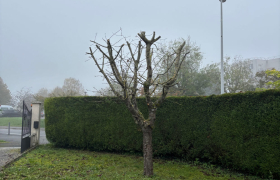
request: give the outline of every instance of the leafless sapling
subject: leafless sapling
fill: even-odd
[[[177,76],[182,62],[188,53],[182,54],[182,50],[186,43],[184,42],[176,49],[172,55],[161,57],[156,56],[156,43],[161,37],[155,37],[155,32],[153,32],[151,39],[148,39],[146,34],[143,31],[138,34],[139,41],[136,43],[127,40],[127,38],[121,35],[125,43],[120,44],[121,40],[114,44],[111,43],[111,38],[103,41],[107,42],[105,46],[92,40],[95,46],[93,51],[91,47],[89,47],[90,52],[88,53],[94,61],[103,77],[105,78],[112,91],[118,98],[124,102],[129,111],[132,115],[135,122],[141,128],[143,135],[143,145],[144,167],[144,175],[149,177],[153,175],[152,146],[152,131],[155,123],[157,108],[162,104],[165,99],[170,87],[175,85]],[[153,68],[156,68],[156,63],[154,66],[155,58],[173,58],[174,58],[170,66],[164,73],[155,75],[153,73]],[[144,94],[148,108],[148,118],[145,118],[138,108],[136,99],[138,90],[140,90],[140,86],[144,87]],[[171,66],[174,66],[174,70],[172,75],[165,82],[161,82],[158,77],[163,75],[169,71]],[[153,95],[160,87],[161,96],[156,98],[156,100],[152,100]],[[113,83],[118,83],[121,87],[122,91],[117,91],[113,85]],[[145,55],[142,59],[142,51],[145,50]],[[99,53],[100,58],[96,58],[96,53]],[[104,66],[109,65],[109,69]],[[155,45],[154,48],[151,47]]]

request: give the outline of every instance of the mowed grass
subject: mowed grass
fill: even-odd
[[[7,143],[7,141],[1,140],[0,139],[0,143]]]
[[[8,126],[9,124],[10,121],[10,126],[13,127],[22,127],[22,117],[0,117],[0,126]],[[41,128],[45,128],[45,123],[44,119],[41,119],[40,122],[40,126]]]
[[[24,155],[18,160],[14,162],[0,172],[0,179],[79,179],[123,179],[136,179],[140,180],[145,179],[150,179],[143,176],[143,160],[142,156],[110,153],[106,153],[68,149],[56,148],[49,144],[47,145],[42,145],[30,152]],[[167,179],[188,179],[192,180],[205,179],[214,179],[223,180],[234,179],[238,180],[245,179],[261,179],[253,176],[248,177],[242,174],[232,173],[228,171],[222,170],[213,166],[200,164],[196,162],[194,163],[190,163],[158,159],[154,159],[154,175],[151,179],[158,179],[162,180]]]

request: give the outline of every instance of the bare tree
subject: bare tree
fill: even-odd
[[[21,111],[23,110],[23,102],[24,100],[26,104],[30,109],[32,102],[34,102],[35,101],[34,96],[30,89],[31,88],[24,89],[26,88],[23,88],[19,91],[18,91],[14,94],[10,103],[12,106]]]
[[[152,35],[152,37],[149,41],[144,31],[138,34],[139,39],[138,43],[134,44],[133,41],[127,41],[127,38],[121,35],[122,39],[127,42],[120,44],[121,40],[114,44],[111,43],[110,38],[106,40],[105,39],[106,45],[102,45],[93,40],[95,47],[93,51],[90,46],[90,52],[88,53],[95,62],[98,68],[114,93],[119,99],[123,101],[130,112],[136,124],[141,128],[143,135],[143,145],[144,167],[144,175],[149,177],[153,175],[152,146],[152,132],[156,118],[156,112],[158,107],[162,104],[165,99],[170,87],[174,86],[183,60],[189,52],[184,53],[181,59],[182,50],[186,43],[182,42],[177,49],[173,51],[172,55],[163,57],[161,58],[171,58],[175,55],[174,60],[170,62],[170,66],[166,71],[161,74],[154,75],[153,70],[157,64],[153,65],[153,64],[158,56],[152,56],[155,54],[153,46],[161,37],[155,37],[155,31]],[[144,90],[146,101],[148,108],[148,119],[145,118],[138,108],[136,98],[139,85],[144,87]],[[157,78],[163,75],[172,68],[173,72],[166,81],[162,82]],[[153,101],[152,96],[155,91],[160,87],[162,92],[160,97]],[[113,85],[113,82],[117,82],[122,88],[122,93],[118,92]],[[141,59],[142,51],[145,48],[145,58]],[[100,52],[101,58],[96,58],[95,52]],[[108,63],[110,70],[103,68]],[[127,47],[127,54],[123,47]],[[107,54],[103,49],[108,50]],[[145,45],[141,45],[143,41]],[[146,62],[144,67],[142,64]],[[145,72],[147,76],[143,76]],[[143,71],[140,71],[142,67]]]
[[[48,89],[44,88],[40,88],[42,89],[39,89],[37,93],[33,96],[36,101],[41,102],[41,108],[43,111],[44,107],[44,101],[48,96],[49,98],[49,93]]]
[[[64,92],[66,96],[80,96],[84,95],[85,90],[80,81],[74,78],[66,78],[64,81],[64,85],[62,86],[63,92]]]
[[[96,92],[95,96],[108,96],[113,97],[111,96],[116,96],[113,91],[112,91],[110,87],[105,87],[107,88],[102,88],[102,89]],[[117,92],[122,94],[122,87],[117,83],[112,83],[112,84]]]
[[[61,97],[65,96],[65,95],[61,87],[58,86],[56,87],[50,92],[49,96],[52,97]]]
[[[62,88],[58,86],[53,89],[50,93],[49,96],[52,97],[58,97],[75,96],[83,96],[85,93],[84,87],[82,85],[80,81],[74,78],[66,78],[62,87]]]

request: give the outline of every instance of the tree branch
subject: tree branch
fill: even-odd
[[[106,80],[114,93],[115,94],[120,98],[123,99],[123,95],[122,97],[115,89],[109,79],[107,75],[103,70],[104,69],[99,68],[101,67],[99,66],[97,61],[93,54],[91,47],[89,48],[90,50],[90,54],[93,59],[95,62],[98,68],[103,75]]]

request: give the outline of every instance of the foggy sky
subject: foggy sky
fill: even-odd
[[[65,78],[73,77],[80,81],[92,96],[93,87],[99,89],[106,86],[101,77],[96,77],[99,73],[93,61],[85,54],[91,45],[90,40],[94,39],[97,32],[97,41],[102,42],[101,37],[108,36],[122,28],[124,35],[133,37],[142,30],[150,34],[154,31],[164,39],[168,41],[177,39],[190,37],[201,49],[204,56],[203,65],[215,62],[220,62],[220,0],[175,0],[171,1],[147,0],[136,1],[132,0],[108,0],[104,1],[82,0],[0,0],[0,75],[13,94],[23,87],[28,88],[35,93],[41,88],[52,89],[57,86],[62,86]],[[224,55],[233,57],[238,55],[244,58],[270,58],[280,56],[280,0],[227,0],[223,5],[224,41]]]

